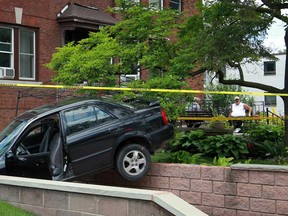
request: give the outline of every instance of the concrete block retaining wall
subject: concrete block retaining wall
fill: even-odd
[[[176,164],[154,163],[147,177],[137,182],[129,182],[125,181],[115,172],[107,172],[99,174],[92,178],[90,178],[87,182],[91,183],[149,189],[158,190],[169,191],[211,216],[259,216],[288,215],[288,168],[284,166],[258,165],[234,165],[230,167],[219,167]]]
[[[147,190],[126,188],[86,184],[67,182],[58,182],[50,180],[43,180],[5,176],[0,176],[0,200],[6,201],[18,207],[20,207],[41,216],[130,216],[171,216],[175,215],[184,216],[208,216],[172,193],[163,191]]]

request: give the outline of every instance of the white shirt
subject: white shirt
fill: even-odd
[[[232,108],[231,116],[234,117],[241,117],[246,116],[244,105],[245,104],[240,102],[238,105],[235,103],[233,103],[231,108]]]

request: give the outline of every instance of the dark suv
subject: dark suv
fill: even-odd
[[[169,124],[165,113],[158,103],[151,104],[146,108],[136,109],[128,105],[109,100],[85,98],[74,98],[54,104],[42,106],[38,108],[27,111],[16,118],[0,135],[0,174],[49,179],[58,180],[70,180],[111,168],[116,168],[122,177],[130,181],[134,181],[139,179],[146,175],[149,170],[151,161],[150,154],[173,136],[173,127]]]

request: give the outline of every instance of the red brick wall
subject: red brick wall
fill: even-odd
[[[22,25],[28,27],[35,28],[38,32],[37,39],[37,64],[36,68],[37,80],[44,83],[50,83],[51,77],[53,76],[53,72],[49,71],[44,65],[50,61],[52,54],[56,51],[55,48],[61,45],[60,27],[56,19],[56,16],[64,6],[70,2],[69,0],[39,0],[35,1],[21,0],[0,0],[0,24],[5,24],[16,25],[15,12],[14,7],[23,8]],[[19,103],[19,113],[37,106],[48,103],[56,100],[56,91],[46,90],[42,89],[38,91],[20,88],[22,89],[17,89],[10,87],[0,87],[0,131],[15,117],[17,104],[18,91],[25,93],[25,97],[22,97]],[[114,6],[114,0],[74,0],[73,2],[84,5],[97,7],[104,10],[109,6]],[[55,95],[54,98],[50,95]],[[35,96],[39,98],[38,100]]]
[[[105,185],[127,187],[168,191],[172,192],[189,203],[211,216],[261,216],[284,215],[288,215],[288,170],[280,169],[273,170],[273,166],[268,170],[263,167],[262,171],[249,170],[249,168],[233,169],[226,167],[200,166],[195,165],[177,164],[153,163],[150,171],[147,177],[137,182],[129,182],[124,180],[115,172],[107,172],[101,173],[90,179],[86,182]]]

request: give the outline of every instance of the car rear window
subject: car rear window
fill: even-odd
[[[110,112],[114,115],[118,117],[124,117],[133,113],[134,113],[134,110],[131,108],[127,106],[127,107],[119,105],[108,104],[108,103],[106,104],[100,104],[99,107],[101,107],[101,108],[106,110]]]

